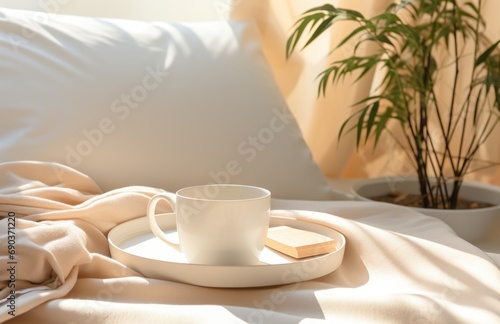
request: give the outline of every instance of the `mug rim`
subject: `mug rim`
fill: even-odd
[[[251,185],[237,184],[205,184],[203,185],[195,185],[182,188],[177,190],[176,194],[177,198],[180,198],[192,200],[220,202],[248,201],[263,199],[267,198],[271,196],[271,192],[267,189],[260,187]],[[250,190],[254,190],[254,194],[247,197],[231,199],[221,199],[214,197],[210,197],[210,195],[202,196],[189,195],[184,191],[191,191],[196,189],[209,188],[215,188],[213,187],[224,188],[242,188]]]

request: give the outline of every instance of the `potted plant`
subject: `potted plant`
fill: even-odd
[[[330,83],[337,84],[353,73],[358,78],[375,71],[383,75],[371,94],[355,105],[361,107],[343,123],[338,137],[350,131],[355,131],[357,146],[371,142],[376,147],[381,136],[391,135],[397,143],[404,148],[415,172],[413,194],[417,194],[416,201],[409,192],[392,198],[405,202],[404,197],[412,197],[413,205],[423,209],[425,213],[440,217],[443,209],[449,209],[466,208],[461,206],[464,178],[471,171],[471,165],[479,149],[491,135],[500,121],[500,40],[490,40],[485,35],[485,23],[480,10],[483,1],[459,3],[455,0],[408,0],[390,4],[383,13],[369,18],[354,10],[344,9],[327,4],[307,10],[297,21],[287,43],[286,53],[288,58],[301,43],[306,48],[323,33],[343,22],[352,22],[356,24],[354,30],[339,42],[337,49],[350,44],[353,55],[334,62],[319,75],[318,95],[325,94]],[[436,93],[437,84],[450,77],[448,91]],[[500,194],[497,190],[490,203],[498,206]],[[482,207],[482,201],[475,200],[470,207]],[[500,209],[496,209],[490,219],[500,217]],[[393,188],[386,183],[386,191]],[[399,135],[394,135],[394,125]],[[358,194],[364,190],[358,186]],[[369,194],[373,189],[363,191]],[[496,208],[491,206],[482,209]],[[380,194],[380,189],[374,191]]]

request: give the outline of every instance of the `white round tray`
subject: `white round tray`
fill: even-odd
[[[182,254],[161,241],[152,234],[146,217],[133,220],[118,225],[109,232],[108,239],[112,258],[120,262],[147,277],[165,280],[169,280],[201,286],[227,288],[269,286],[287,284],[309,280],[323,276],[337,269],[341,264],[345,249],[345,238],[342,234],[331,228],[305,221],[277,215],[278,211],[271,211],[270,227],[284,225],[304,230],[313,231],[332,238],[336,240],[336,251],[330,253],[303,259],[294,259],[272,249],[265,248],[260,258],[261,265],[225,266],[194,264],[187,263]],[[173,240],[178,239],[175,227],[175,214],[158,215],[158,224]],[[308,216],[322,213],[307,211]],[[292,211],[296,215],[300,215],[302,211]]]

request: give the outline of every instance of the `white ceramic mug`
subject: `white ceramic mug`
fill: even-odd
[[[174,194],[168,192],[155,195],[150,201],[147,208],[147,215],[151,230],[158,238],[181,251],[189,263],[219,265],[236,265],[257,264],[261,253],[264,247],[269,225],[270,211],[270,193],[267,189],[243,185],[218,185],[214,184],[183,188]],[[180,244],[172,243],[156,223],[155,211],[156,205],[162,199],[168,201],[176,213],[176,223]]]

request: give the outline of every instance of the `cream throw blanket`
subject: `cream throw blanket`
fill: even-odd
[[[224,289],[206,288],[146,278],[110,258],[106,235],[115,225],[144,215],[149,198],[162,190],[145,187],[129,187],[103,193],[92,179],[74,170],[57,164],[36,162],[0,163],[0,322],[19,323],[174,323],[208,322],[213,323],[247,322],[252,323],[314,323],[324,321],[342,323],[364,322],[379,323],[500,323],[500,271],[498,265],[485,253],[459,238],[444,223],[409,210],[382,204],[355,202],[322,202],[273,200],[273,208],[323,211],[333,215],[318,218],[313,221],[338,229],[347,237],[347,245],[343,263],[337,271],[319,279],[281,286],[244,289]],[[168,205],[160,205],[157,212],[169,212]],[[14,231],[12,227],[14,213],[16,218]]]

